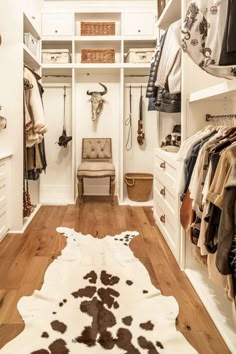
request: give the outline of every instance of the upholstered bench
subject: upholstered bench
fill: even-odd
[[[84,178],[100,178],[109,177],[109,194],[111,197],[111,201],[114,205],[115,179],[115,168],[112,162],[112,138],[82,138],[82,154],[81,163],[78,168],[77,172],[78,188],[78,196],[77,203],[82,203],[84,194]]]

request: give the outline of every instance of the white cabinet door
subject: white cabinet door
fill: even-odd
[[[73,17],[71,13],[64,14],[60,13],[54,14],[56,13],[44,13],[46,14],[42,14],[42,35],[45,36],[72,36],[73,34]]]
[[[124,14],[123,23],[123,35],[131,36],[142,35],[148,36],[150,35],[154,35],[154,31],[155,17],[154,13],[150,12],[143,13],[139,12],[134,13],[129,12],[131,13],[126,13]]]

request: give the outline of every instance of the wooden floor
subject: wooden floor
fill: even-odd
[[[176,322],[177,327],[200,354],[226,354],[230,353],[187,278],[184,272],[180,270],[157,227],[153,218],[151,208],[112,205],[103,198],[94,200],[88,198],[82,207],[72,206],[42,206],[36,216],[27,229],[23,234],[9,234],[0,244],[0,348],[23,330],[24,324],[17,310],[17,302],[22,296],[31,294],[36,289],[40,289],[42,284],[45,272],[49,264],[58,256],[65,245],[65,238],[56,232],[56,227],[61,226],[69,227],[86,234],[90,234],[99,237],[118,234],[123,231],[137,231],[141,234],[133,240],[131,247],[135,256],[139,258],[149,272],[153,284],[161,290],[162,294],[167,296],[171,295],[176,298],[180,309],[178,318]]]

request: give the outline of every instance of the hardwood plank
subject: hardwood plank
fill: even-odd
[[[171,253],[165,241],[158,228],[146,224],[147,218],[142,209],[136,209],[137,218],[140,222],[140,226],[142,230],[142,236],[144,240],[147,252],[157,278],[159,280],[161,292],[165,295],[173,295],[179,304],[179,314],[177,322],[177,327],[185,336],[194,347],[201,353],[205,345],[204,353],[230,353],[222,338],[218,332],[218,345],[213,350],[209,345],[210,342],[214,346],[214,333],[216,329],[215,326],[192,286],[188,280],[184,272],[180,270],[178,265]],[[200,331],[202,340],[200,342],[198,335]]]
[[[13,339],[22,332],[25,326],[23,322],[22,324],[0,324],[0,335],[1,333],[0,348],[1,348],[7,343]]]
[[[19,299],[23,296],[31,295],[35,289],[40,289],[46,269],[51,262],[60,254],[66,243],[66,239],[56,232],[56,227],[61,226],[73,228],[77,231],[85,234],[91,234],[95,237],[103,237],[107,235],[115,235],[125,231],[138,231],[140,235],[130,242],[130,247],[136,257],[140,260],[147,270],[154,285],[166,296],[175,296],[180,308],[177,323],[177,327],[185,336],[200,354],[226,354],[230,353],[193,288],[184,272],[179,269],[178,265],[156,225],[150,208],[111,205],[109,199],[101,197],[97,198],[87,197],[85,203],[80,207],[72,205],[66,206],[42,206],[24,234],[8,235],[0,244],[0,348],[23,330],[24,325],[16,307]]]

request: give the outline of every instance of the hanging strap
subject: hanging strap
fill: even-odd
[[[131,150],[132,146],[132,99],[131,86],[130,84],[129,93],[129,113],[128,117],[125,122],[125,125],[130,127],[128,129],[128,134],[126,144],[125,146],[127,151]]]
[[[137,141],[139,145],[143,145],[145,137],[145,135],[143,129],[143,102],[142,89],[142,85],[140,88],[140,92],[139,109],[139,113],[138,128],[137,132],[138,136],[137,137]]]
[[[66,101],[66,86],[64,86],[64,100],[63,115],[63,131],[66,132],[66,128],[65,115]]]

